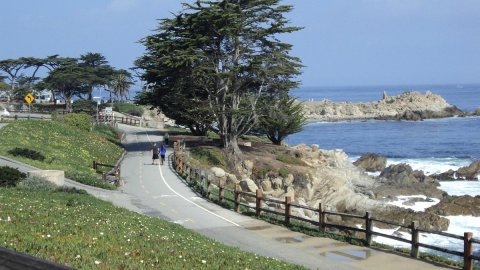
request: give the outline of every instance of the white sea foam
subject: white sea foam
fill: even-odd
[[[394,205],[403,208],[411,209],[415,211],[416,212],[421,212],[425,211],[425,209],[430,207],[440,202],[440,200],[436,198],[432,198],[428,199],[431,201],[426,201],[416,202],[411,205],[409,204],[404,204],[411,199],[419,198],[425,200],[427,199],[427,196],[423,195],[411,195],[409,196],[397,196],[397,200],[395,201],[388,202],[387,204]]]
[[[467,166],[473,161],[466,158],[387,158],[387,167],[391,165],[405,163],[411,166],[413,170],[421,170],[427,175],[436,174],[445,172],[449,170],[457,170],[461,167]],[[352,162],[356,161],[360,156],[356,155],[348,158]],[[376,176],[375,174],[371,176]]]
[[[471,163],[471,159],[451,158],[432,158],[410,159],[403,159],[393,158],[387,160],[387,166],[394,164],[405,163],[411,166],[413,170],[422,170],[426,175],[442,173],[447,171],[451,169],[452,170],[458,170],[460,167],[467,166]]]
[[[453,196],[453,195],[457,196],[466,195],[475,196],[480,195],[480,182],[478,181],[441,181],[440,184],[439,189],[440,189],[448,193],[448,194]]]

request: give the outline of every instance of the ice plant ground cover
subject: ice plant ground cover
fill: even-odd
[[[301,267],[282,262],[275,259],[258,256],[254,254],[243,252],[236,248],[228,247],[175,224],[159,219],[140,215],[85,194],[35,190],[31,191],[14,188],[0,188],[0,245],[16,251],[22,252],[80,269],[246,269],[304,269]]]
[[[114,131],[110,128],[105,126],[101,126],[96,130],[89,132],[74,128],[55,121],[35,121],[16,121],[12,122],[0,130],[0,155],[7,156],[36,167],[43,169],[60,170],[64,170],[67,177],[85,184],[107,188],[112,188],[112,186],[103,183],[95,172],[92,167],[92,161],[95,160],[100,163],[109,164],[115,164],[117,160],[121,155],[123,150]],[[43,161],[35,160],[19,156],[14,157],[7,152],[15,148],[25,148],[37,151],[46,157]]]

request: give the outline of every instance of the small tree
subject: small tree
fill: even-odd
[[[262,100],[261,113],[257,127],[258,131],[266,135],[271,142],[276,145],[280,145],[283,140],[289,135],[296,133],[302,130],[306,122],[306,118],[304,114],[302,104],[297,101],[293,98],[288,96],[277,98],[268,98]]]

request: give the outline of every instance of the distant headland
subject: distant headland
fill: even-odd
[[[326,99],[319,102],[311,101],[303,102],[305,114],[308,120],[313,121],[332,121],[355,120],[368,120],[372,119],[383,120],[409,120],[416,121],[426,119],[460,116],[480,115],[480,108],[471,113],[464,112],[448,102],[441,96],[428,91],[424,94],[417,91],[408,91],[396,96],[389,96],[385,91],[381,100],[373,102],[334,102]]]

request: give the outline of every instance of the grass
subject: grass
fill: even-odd
[[[135,104],[129,103],[114,103],[113,105],[113,109],[116,111],[136,116],[142,116],[145,110],[143,107]]]
[[[191,149],[190,148],[191,155],[192,153],[192,158],[199,162],[202,166],[213,166],[220,167],[224,169],[228,168],[227,167],[227,161],[226,157],[224,153],[221,149],[214,147],[196,147]]]
[[[85,194],[38,190],[31,191],[14,188],[0,188],[0,245],[15,250],[80,269],[241,269],[303,269],[302,267],[289,264],[271,258],[261,257],[251,253],[243,252],[236,248],[228,247],[175,224],[155,218],[143,216],[118,207]]]
[[[306,165],[301,159],[289,154],[281,154],[276,157],[277,160],[287,164],[298,165],[302,166],[306,166]]]
[[[10,157],[41,169],[58,170],[64,170],[67,177],[85,184],[100,187],[113,189],[112,185],[103,182],[93,169],[92,164],[93,160],[106,164],[115,164],[117,160],[121,155],[123,150],[118,141],[118,137],[114,131],[106,127],[99,127],[99,132],[89,132],[69,127],[61,123],[54,121],[26,121],[14,121],[0,130],[0,155]],[[8,152],[17,147],[20,148],[27,148],[41,153],[46,158],[42,161],[19,156],[15,157]]]

